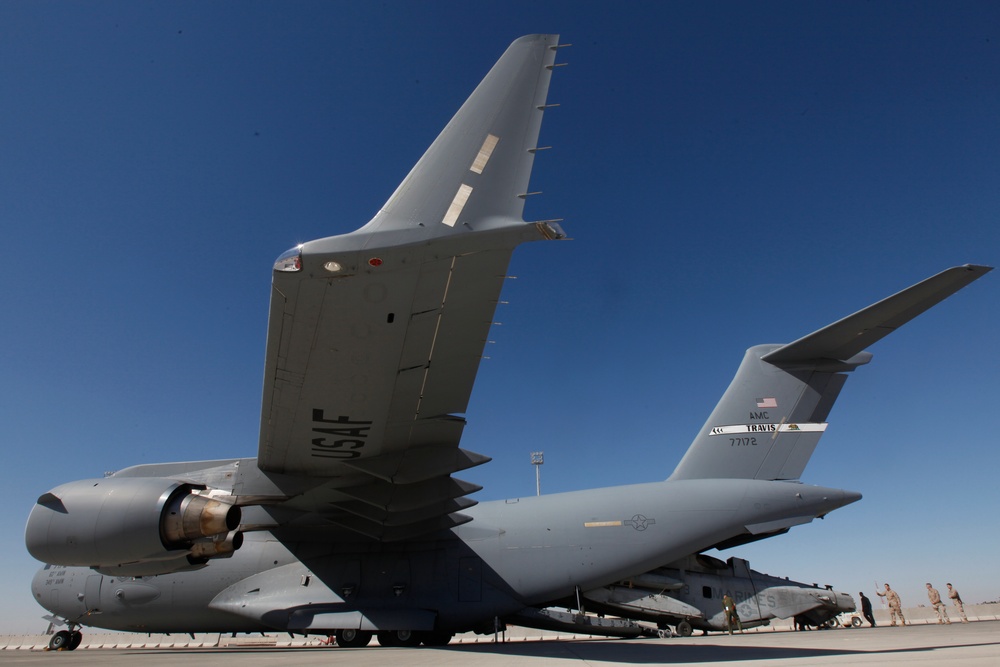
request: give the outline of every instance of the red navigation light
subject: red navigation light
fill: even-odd
[[[302,267],[301,256],[301,244],[283,253],[276,261],[273,267],[274,271],[291,272],[296,272],[301,271]]]

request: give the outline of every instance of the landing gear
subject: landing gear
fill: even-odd
[[[667,626],[661,627],[663,628],[658,628],[657,632],[657,636],[662,639],[672,638],[673,634],[672,630]]]
[[[441,631],[425,631],[395,630],[393,631],[380,631],[374,634],[377,638],[380,646],[387,647],[416,647],[420,645],[431,647],[437,647],[446,646],[454,636],[454,633]],[[351,648],[359,648],[369,645],[374,633],[355,629],[336,630],[336,644],[342,647]]]
[[[61,650],[70,651],[76,649],[80,644],[82,640],[82,633],[75,630],[62,630],[54,634],[51,638],[48,645],[48,650]]]
[[[683,637],[689,637],[692,635],[693,629],[690,623],[686,620],[679,623],[676,628],[677,634]]]
[[[407,630],[399,630],[397,631],[378,631],[377,636],[380,645],[386,647],[413,647],[418,646],[421,642],[421,638],[420,633]]]
[[[446,646],[454,636],[454,633],[444,632],[425,632],[420,634],[424,646],[433,647],[437,647]]]
[[[336,631],[336,640],[338,645],[342,647],[353,648],[360,648],[368,645],[372,637],[372,633],[355,629],[346,629]]]

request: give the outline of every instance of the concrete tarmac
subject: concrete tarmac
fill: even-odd
[[[216,666],[252,667],[278,664],[365,667],[384,667],[385,663],[421,667],[466,667],[470,662],[480,667],[533,666],[562,667],[575,663],[592,667],[632,666],[650,664],[681,665],[737,665],[747,667],[762,665],[849,665],[857,667],[891,664],[960,667],[1000,665],[1000,622],[988,621],[946,626],[925,625],[798,632],[769,632],[662,639],[531,639],[496,643],[488,642],[455,644],[442,648],[381,648],[375,642],[367,648],[313,647],[274,648],[248,647],[185,649],[95,649],[71,652],[7,651],[0,658],[3,665],[62,665],[116,667],[140,663],[145,666],[166,667],[201,661]]]

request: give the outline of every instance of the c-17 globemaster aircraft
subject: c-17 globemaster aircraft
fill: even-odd
[[[480,488],[453,475],[490,459],[459,447],[466,409],[511,253],[522,242],[565,238],[557,221],[524,222],[523,206],[559,43],[554,35],[531,35],[513,43],[372,220],[354,232],[308,242],[282,254],[274,265],[257,458],[139,465],[102,478],[66,483],[38,497],[26,527],[27,550],[47,565],[31,583],[36,600],[70,625],[52,640],[58,648],[78,645],[80,625],[139,632],[284,632],[335,635],[341,645],[365,645],[376,632],[382,645],[444,644],[458,631],[495,629],[497,621],[655,569],[690,554],[779,534],[861,498],[857,492],[806,485],[798,480],[826,425],[827,416],[849,372],[872,359],[867,346],[990,270],[976,265],[952,268],[793,343],[749,348],[734,380],[667,481],[477,504],[467,496]]]

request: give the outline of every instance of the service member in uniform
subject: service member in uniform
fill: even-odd
[[[937,614],[939,624],[950,624],[951,622],[946,610],[945,605],[942,601],[939,592],[928,582],[926,585],[929,601]]]
[[[947,583],[948,593],[948,597],[952,600],[954,605],[957,609],[961,617],[962,623],[968,623],[968,619],[964,610],[964,606],[960,596],[957,590],[953,588],[951,583]]]
[[[876,591],[877,595],[886,598],[889,606],[891,626],[897,626],[896,618],[898,615],[901,626],[905,626],[906,622],[901,609],[901,601],[897,593],[891,589],[889,583],[884,584],[885,593]]]
[[[741,634],[743,632],[741,623],[737,611],[735,602],[728,593],[724,595],[723,600],[724,612],[726,616],[726,625],[730,635],[732,635],[734,626],[738,628]]]

